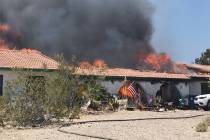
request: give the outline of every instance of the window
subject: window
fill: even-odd
[[[3,94],[3,75],[0,75],[0,96],[4,95]]]
[[[210,94],[210,83],[201,83],[201,94]]]

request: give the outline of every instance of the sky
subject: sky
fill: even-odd
[[[190,63],[194,62],[195,58],[198,58],[201,54],[203,52],[208,48],[210,48],[210,0],[150,0],[155,8],[153,19],[154,33],[152,39],[152,43],[155,49],[159,52],[165,52],[171,55],[172,59],[178,62]]]

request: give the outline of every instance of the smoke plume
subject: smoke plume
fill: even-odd
[[[0,23],[7,23],[16,31],[21,34],[21,42],[15,47],[20,48],[28,47],[37,49],[48,55],[52,56],[55,54],[63,53],[66,59],[70,59],[74,54],[80,61],[86,60],[91,62],[97,59],[103,59],[112,67],[121,67],[134,68],[138,63],[139,54],[149,54],[154,52],[154,49],[150,46],[150,41],[153,30],[151,21],[151,17],[153,13],[153,6],[147,0],[0,0]]]

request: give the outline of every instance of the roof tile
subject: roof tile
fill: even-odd
[[[3,68],[20,68],[37,69],[43,69],[46,64],[47,68],[48,69],[57,69],[58,65],[58,63],[54,60],[42,54],[41,52],[34,50],[26,51],[28,50],[1,50],[0,53],[0,67]]]

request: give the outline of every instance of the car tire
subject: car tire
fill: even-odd
[[[204,107],[205,112],[206,111],[209,111],[210,109],[210,102],[209,100],[206,107]]]

